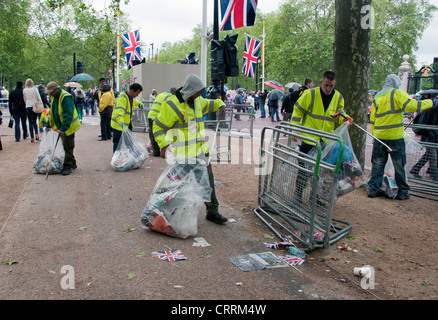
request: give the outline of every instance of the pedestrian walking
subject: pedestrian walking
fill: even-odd
[[[111,86],[105,83],[100,89],[101,93],[100,98],[98,111],[100,115],[101,136],[98,141],[104,141],[111,140],[111,120],[113,109],[114,104],[114,100],[111,91]]]
[[[25,139],[28,137],[27,119],[26,110],[26,105],[24,101],[23,94],[23,83],[19,80],[16,85],[16,89],[10,92],[9,99],[9,111],[14,120],[15,126],[14,124],[15,132],[15,141],[19,143],[21,136],[20,123],[23,133],[22,138]]]
[[[25,102],[26,106],[26,113],[29,126],[29,130],[31,138],[31,142],[34,142],[35,140],[39,140],[39,132],[37,120],[38,120],[38,114],[33,111],[33,105],[41,100],[41,98],[38,89],[34,85],[33,79],[27,79],[25,83],[25,87],[23,91],[23,98]]]

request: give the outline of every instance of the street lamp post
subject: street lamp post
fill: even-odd
[[[115,80],[115,64],[116,56],[114,48],[112,48],[112,49],[109,53],[110,57],[111,55],[112,63],[112,78],[113,82],[112,85],[114,91],[116,89]]]

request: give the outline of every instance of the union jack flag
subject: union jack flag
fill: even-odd
[[[169,250],[156,252],[152,252],[152,256],[160,259],[165,261],[172,262],[176,261],[185,260],[187,259],[179,249],[174,249],[176,250]]]
[[[131,86],[134,82],[133,76],[131,76],[130,79],[129,83],[130,83]]]
[[[243,59],[242,73],[248,76],[249,77],[254,78],[254,74],[255,68],[257,64],[258,57],[262,42],[254,39],[246,35]]]
[[[141,60],[140,47],[140,35],[139,30],[135,30],[137,31],[130,32],[126,34],[122,34],[121,38],[122,38],[124,44],[127,62],[128,66],[128,71],[132,66],[133,68],[133,60]]]
[[[122,81],[122,87],[124,87],[125,89],[126,85],[126,81],[124,78]]]
[[[221,16],[221,25],[220,30],[223,31],[235,29],[242,27],[249,26],[253,26],[255,21],[257,4],[259,0],[220,0]]]
[[[306,261],[303,259],[299,257],[291,255],[287,255],[283,256],[279,256],[280,260],[281,259],[290,265],[293,266],[301,265],[305,263]]]

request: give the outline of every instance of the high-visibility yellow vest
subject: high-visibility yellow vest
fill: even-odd
[[[69,136],[74,133],[79,129],[81,125],[76,108],[74,108],[73,113],[73,118],[70,126],[68,130],[65,132],[66,136]],[[73,99],[72,95],[66,91],[65,91],[61,89],[61,92],[58,101],[58,115],[62,123],[63,119],[63,113],[62,102],[65,97],[69,96]],[[49,122],[50,120],[50,127],[55,130],[57,129],[53,116],[52,111],[50,111]],[[53,102],[53,98],[52,96],[51,102]],[[51,104],[53,109],[53,107],[54,107],[52,103]]]
[[[154,137],[160,148],[164,148],[171,143],[175,159],[194,158],[203,154],[206,154],[210,151],[206,142],[206,137],[204,125],[203,115],[208,113],[217,111],[221,107],[225,107],[224,103],[221,99],[211,100],[198,97],[195,101],[195,109],[188,106],[187,102],[180,103],[176,95],[162,103],[162,107],[153,125],[153,131]],[[169,140],[166,139],[166,133]]]
[[[404,112],[420,112],[433,106],[432,100],[418,101],[410,98],[410,97],[405,91],[398,89],[392,89],[379,94],[374,97],[370,118],[371,129],[373,134],[376,138],[387,140],[395,140],[404,138],[404,127],[403,122]]]
[[[129,127],[130,124],[132,124],[132,111],[133,107],[130,102],[127,92],[122,92],[118,97],[114,108],[112,114],[111,127],[117,130],[122,131],[122,127],[118,124],[122,122],[124,126]]]
[[[160,111],[162,103],[163,102],[169,98],[173,96],[172,93],[168,92],[165,92],[158,94],[155,99],[148,114],[148,118],[154,120],[158,115]]]
[[[291,123],[304,126],[308,128],[314,129],[331,133],[334,132],[336,120],[343,124],[344,120],[343,116],[338,118],[340,119],[332,118],[331,115],[340,112],[346,115],[344,111],[344,100],[340,92],[336,90],[333,96],[329,106],[325,112],[324,109],[321,93],[321,89],[320,87],[309,89],[304,91],[302,95],[295,104],[293,114],[291,119]],[[321,137],[306,133],[300,133],[304,137],[306,136],[319,141]],[[313,142],[304,140],[304,138],[300,139],[309,144],[314,144]]]

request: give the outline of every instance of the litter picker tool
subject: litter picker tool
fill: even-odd
[[[211,150],[213,150],[216,146],[217,139],[220,123],[221,123],[219,117],[220,113],[218,113],[217,118],[217,124],[216,126],[214,138]],[[211,159],[211,154],[209,154],[208,163],[210,163]],[[225,113],[225,110],[224,111]]]
[[[375,137],[370,133],[357,124],[353,122],[350,122],[354,125],[371,137],[375,140],[379,142],[387,148],[389,152],[392,152],[392,149],[386,144],[377,138]],[[334,118],[338,116],[341,116],[348,121],[350,121],[350,119],[346,117],[343,113],[339,112],[336,113],[331,115],[332,118]]]
[[[46,176],[46,180],[48,180],[48,176],[50,171],[50,165],[51,167],[54,159],[54,157],[55,151],[60,138],[60,135],[58,131],[58,136],[56,142],[51,156],[49,165],[47,171]]]

